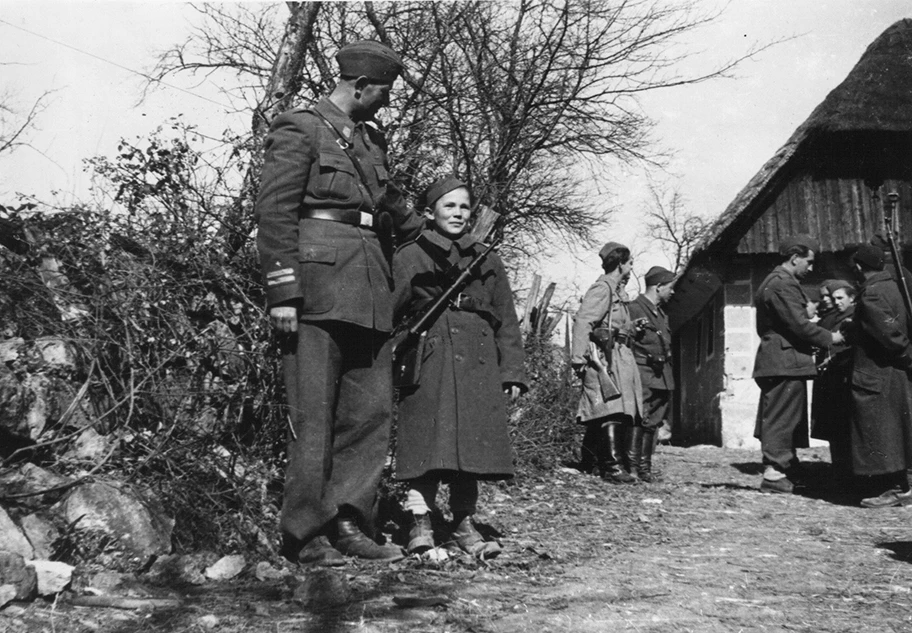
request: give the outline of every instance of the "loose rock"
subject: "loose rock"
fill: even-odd
[[[106,483],[99,482],[82,485],[72,490],[59,506],[68,523],[76,522],[78,529],[100,530],[112,536],[123,550],[143,563],[151,557],[168,554],[171,548],[170,537],[175,521],[165,515],[159,504],[143,498],[126,488],[119,488]]]
[[[16,588],[14,600],[26,601],[34,599],[37,594],[37,575],[35,569],[26,565],[25,560],[21,555],[5,551],[0,551],[0,584],[10,584]]]
[[[3,508],[0,506],[0,542],[5,551],[11,552],[22,556],[27,559],[34,557],[34,551],[28,540],[20,529],[12,520]]]
[[[212,565],[205,569],[205,576],[212,580],[227,580],[235,577],[242,572],[246,564],[245,558],[241,555],[230,555],[222,558]]]
[[[65,563],[57,561],[41,560],[33,560],[27,564],[36,570],[37,578],[37,586],[38,594],[42,596],[52,596],[63,591],[70,582],[72,578],[74,567]]]
[[[17,592],[17,586],[10,584],[0,585],[0,610],[10,602],[15,599]]]
[[[53,524],[38,514],[30,514],[22,518],[20,528],[30,543],[34,551],[34,557],[38,559],[50,559],[52,555],[52,544],[59,535],[59,532]]]

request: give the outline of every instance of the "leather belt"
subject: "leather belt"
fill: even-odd
[[[367,228],[373,228],[373,216],[368,213],[345,209],[344,210],[306,209],[300,212],[301,217],[310,219],[314,219],[334,221]]]
[[[621,333],[617,333],[615,336],[615,341],[619,343],[628,347],[631,347],[633,342],[633,338],[629,335]]]

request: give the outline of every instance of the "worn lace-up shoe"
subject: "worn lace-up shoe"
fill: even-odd
[[[413,514],[413,524],[409,533],[409,542],[407,548],[408,554],[421,554],[434,548],[433,529],[429,514]]]
[[[345,518],[337,521],[338,536],[334,545],[335,549],[347,556],[382,562],[393,562],[401,560],[405,557],[400,547],[392,544],[384,545],[379,545],[362,532],[358,526],[356,520]]]
[[[760,491],[764,493],[779,494],[792,494],[794,491],[794,483],[785,477],[775,480],[771,480],[764,477],[761,482]]]
[[[912,489],[904,492],[897,486],[886,491],[875,497],[865,498],[861,500],[860,504],[862,507],[875,509],[880,508],[903,506],[912,505]]]
[[[474,557],[484,559],[490,559],[495,557],[501,553],[502,549],[500,545],[494,541],[486,541],[474,526],[471,516],[466,516],[457,523],[453,533],[453,537],[460,549],[464,552]]]
[[[325,567],[341,566],[346,563],[341,553],[333,547],[325,536],[317,536],[307,543],[300,551],[297,556],[298,563],[302,565]]]

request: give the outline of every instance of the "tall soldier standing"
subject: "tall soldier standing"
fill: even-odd
[[[788,475],[793,475],[798,465],[796,448],[808,445],[808,421],[806,381],[817,374],[813,353],[813,347],[825,348],[843,342],[842,333],[825,330],[809,320],[806,309],[807,299],[798,282],[813,268],[817,244],[809,235],[796,235],[783,240],[779,251],[784,260],[762,282],[755,297],[757,332],[761,339],[756,355],[753,376],[761,390],[754,436],[760,439],[765,470],[760,488],[765,493],[792,493],[794,486]]]
[[[644,278],[647,289],[629,304],[631,320],[645,324],[638,329],[633,345],[633,349],[642,382],[644,412],[641,424],[633,428],[629,445],[628,460],[639,478],[647,483],[654,480],[652,463],[657,431],[669,419],[671,396],[674,387],[671,360],[671,334],[667,315],[662,307],[674,294],[673,283],[675,279],[674,273],[660,266],[654,266],[648,270]]]
[[[852,256],[853,265],[863,283],[858,299],[854,322],[855,340],[851,378],[852,400],[851,448],[854,474],[867,477],[880,494],[861,500],[862,507],[879,508],[912,504],[912,497],[906,471],[912,464],[912,386],[908,377],[912,368],[912,344],[909,339],[909,319],[898,285],[891,272],[884,269],[884,252],[875,245],[862,244]]]
[[[420,230],[422,219],[403,204],[402,197],[389,180],[385,140],[373,116],[388,103],[390,91],[403,66],[393,50],[375,41],[359,41],[343,47],[336,56],[342,77],[330,95],[308,108],[295,108],[275,118],[265,144],[265,158],[256,210],[259,248],[271,323],[283,337],[283,364],[291,428],[281,522],[284,555],[301,563],[327,566],[344,564],[343,554],[374,560],[393,560],[403,557],[399,547],[378,545],[364,533],[372,531],[379,481],[387,454],[392,408],[391,358],[387,339],[392,327],[392,282],[388,258],[394,233],[407,240]]]

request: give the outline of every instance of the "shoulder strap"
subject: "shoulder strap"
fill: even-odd
[[[347,141],[324,115],[315,109],[310,108],[306,111],[313,113],[323,120],[326,124],[337,135],[336,143],[343,151],[352,163],[359,177],[372,206],[374,206],[373,198],[370,194],[370,186],[367,180],[366,175],[360,163],[354,155],[351,149],[352,144]]]

